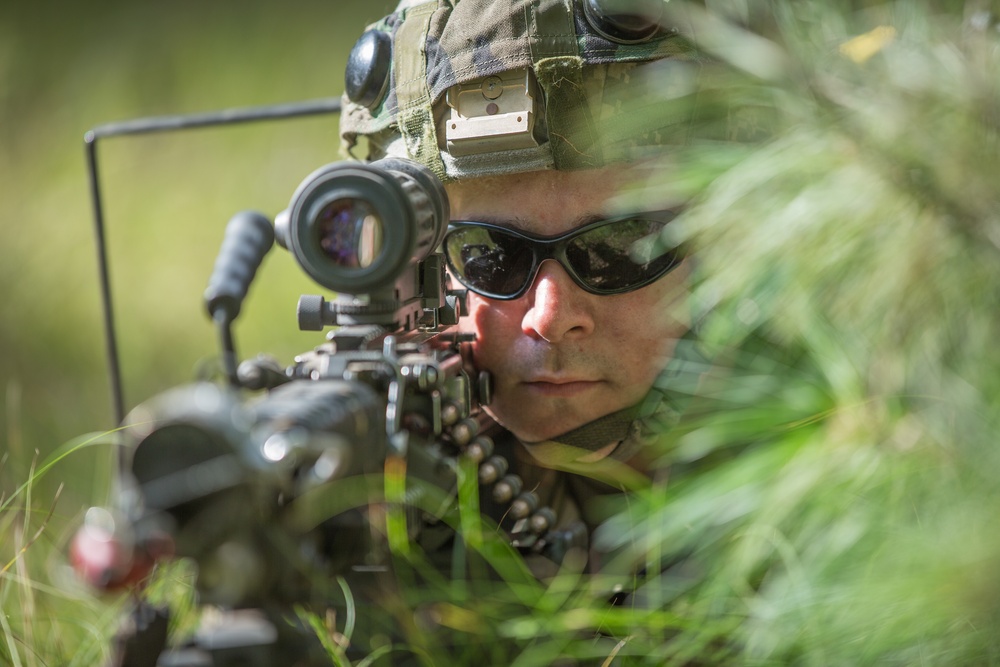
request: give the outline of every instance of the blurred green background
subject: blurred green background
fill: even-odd
[[[265,2],[261,0],[159,3],[112,0],[78,3],[46,1],[3,3],[0,7],[0,180],[3,241],[0,245],[0,290],[4,296],[0,332],[0,441],[7,456],[0,478],[7,489],[24,481],[35,450],[43,457],[82,433],[106,431],[114,426],[103,336],[97,264],[83,142],[85,131],[101,123],[153,115],[181,114],[340,96],[346,55],[366,24],[386,14],[396,3],[361,0]],[[101,140],[98,147],[126,408],[168,386],[191,380],[216,353],[215,333],[203,313],[202,295],[228,217],[242,209],[256,209],[271,217],[286,205],[295,187],[312,169],[339,158],[336,116],[329,116]],[[278,249],[264,263],[236,331],[238,351],[245,356],[266,350],[284,361],[319,342],[317,336],[298,332],[293,311],[299,294],[317,289],[298,272],[291,258]],[[68,485],[57,514],[71,515],[101,489],[109,447],[101,446],[73,456],[47,477]]]

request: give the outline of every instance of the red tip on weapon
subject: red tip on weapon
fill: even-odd
[[[78,575],[94,588],[110,591],[141,585],[149,576],[158,560],[171,557],[175,551],[172,538],[165,533],[159,532],[138,540],[128,531],[121,528],[122,523],[110,512],[102,508],[91,508],[88,512],[83,526],[78,531],[71,541],[69,552],[70,561]]]

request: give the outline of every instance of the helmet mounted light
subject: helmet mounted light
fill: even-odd
[[[376,30],[368,30],[358,40],[350,52],[345,73],[345,90],[347,98],[352,102],[367,108],[375,108],[382,100],[387,90],[392,54],[391,38],[389,34]]]

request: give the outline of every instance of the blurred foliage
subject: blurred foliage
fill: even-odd
[[[868,665],[979,665],[1000,663],[997,577],[1000,543],[992,522],[1000,507],[996,482],[1000,353],[993,339],[999,329],[1000,241],[1000,33],[995,3],[918,0],[852,2],[716,0],[693,5],[669,3],[721,67],[705,68],[700,104],[722,103],[732,137],[694,122],[653,188],[695,202],[671,229],[698,250],[692,302],[711,365],[682,422],[660,439],[658,483],[640,486],[594,538],[627,570],[643,564],[648,574],[625,606],[606,607],[607,579],[580,576],[573,561],[551,581],[523,579],[512,555],[466,513],[467,543],[507,578],[404,587],[389,609],[411,628],[410,644],[438,664],[548,665],[571,655],[596,664]],[[56,7],[40,3],[0,8],[0,173],[8,217],[0,276],[7,300],[0,326],[8,464],[0,473],[6,493],[0,513],[1,658],[15,664],[48,664],[83,644],[82,656],[97,655],[114,613],[75,588],[49,585],[62,544],[48,517],[76,513],[52,498],[63,476],[79,497],[104,493],[89,486],[92,462],[74,445],[54,451],[70,435],[107,427],[98,307],[82,157],[73,147],[87,127],[110,119],[337,95],[343,56],[364,22],[383,10],[366,4],[300,2],[276,8],[260,3],[155,6],[111,3]],[[130,404],[164,386],[187,380],[214,347],[199,299],[226,218],[241,207],[278,211],[305,172],[337,155],[333,119],[295,122],[296,129],[242,128],[111,142],[102,150],[119,312]],[[292,354],[313,344],[278,313],[309,287],[272,257],[237,329],[241,351]],[[31,449],[54,453],[31,467]],[[75,470],[47,466],[72,455]],[[37,637],[65,637],[43,650]],[[419,555],[399,554],[422,573]],[[53,479],[47,488],[20,481]]]
[[[713,362],[681,425],[663,436],[661,459],[670,472],[667,486],[651,488],[603,530],[602,539],[652,567],[665,561],[670,567],[646,586],[692,626],[654,647],[651,664],[679,664],[689,659],[715,664],[994,664],[998,659],[995,570],[1000,563],[1000,542],[989,528],[999,502],[996,483],[1000,360],[992,341],[998,326],[1000,172],[1000,17],[989,3],[746,3],[707,3],[715,13],[690,5],[685,14],[706,51],[730,67],[718,76],[755,102],[752,113],[773,135],[755,146],[740,141],[747,110],[733,101],[733,142],[697,141],[671,159],[671,181],[654,185],[680,190],[697,201],[673,232],[695,246],[699,273],[693,292],[700,331]]]

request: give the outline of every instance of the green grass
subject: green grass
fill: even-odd
[[[81,665],[100,664],[107,656],[110,634],[119,624],[120,600],[98,598],[69,570],[64,553],[68,532],[74,528],[70,519],[76,515],[66,513],[61,483],[52,495],[39,493],[39,482],[57,465],[67,459],[72,460],[82,449],[93,446],[101,438],[88,438],[75,442],[45,460],[33,459],[24,482],[16,486],[4,484],[5,492],[0,503],[0,607],[4,610],[0,622],[0,660],[15,667],[52,664]],[[10,458],[4,455],[2,480],[9,481]]]

